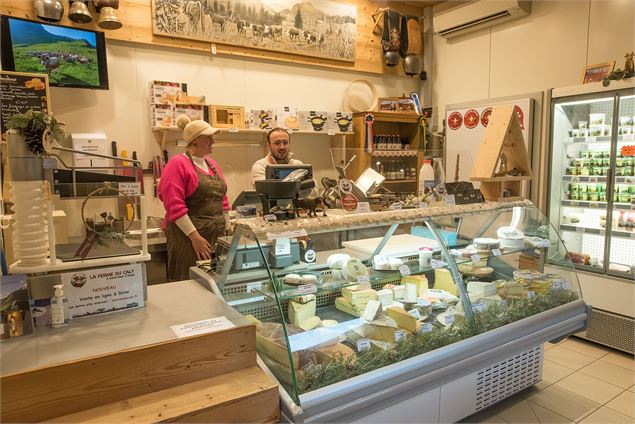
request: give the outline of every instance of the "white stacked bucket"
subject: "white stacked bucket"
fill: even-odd
[[[52,212],[48,210],[49,204],[48,185],[43,176],[42,158],[34,155],[26,149],[26,144],[23,137],[14,130],[10,130],[7,138],[10,175],[10,189],[13,215],[12,224],[12,236],[14,257],[20,267],[43,265],[47,263],[50,251],[49,246],[49,217]]]

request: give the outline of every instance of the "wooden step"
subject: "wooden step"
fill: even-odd
[[[65,423],[124,423],[185,422],[234,423],[277,422],[279,418],[279,396],[277,383],[256,366],[252,366],[244,369],[191,383],[109,404],[52,419],[50,422]]]

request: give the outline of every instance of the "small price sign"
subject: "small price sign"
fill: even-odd
[[[277,219],[276,215],[272,214],[267,214],[269,215],[264,215],[263,219],[267,222],[277,221]]]
[[[367,213],[371,212],[371,210],[369,202],[358,202],[357,209],[356,213]]]
[[[141,191],[140,182],[120,182],[117,188],[121,191],[120,195],[137,196],[141,195]]]
[[[364,289],[371,288],[370,283],[369,277],[368,275],[364,275],[362,276],[358,276],[357,278],[357,282],[359,286],[360,289]]]
[[[628,140],[629,141],[635,140],[635,134],[624,134],[622,139],[626,141]]]
[[[535,297],[535,292],[533,291],[528,291],[527,294],[528,298],[530,299]]]
[[[417,301],[417,305],[421,307],[425,307],[430,306],[431,302],[428,300],[424,298],[418,298]]]
[[[409,311],[407,312],[418,320],[422,317],[421,316],[418,310],[419,309],[413,309]]]
[[[328,135],[331,136],[335,135],[336,133],[334,129],[329,129],[327,132]]]
[[[445,204],[448,206],[455,206],[456,204],[455,195],[451,195],[449,194],[445,196]]]
[[[389,207],[389,209],[394,210],[401,210],[402,208],[402,204],[399,202],[394,202],[396,203],[392,203]]]
[[[276,240],[275,239],[274,245],[275,243],[275,255],[278,256],[287,255],[291,254],[291,248],[290,239],[288,238],[281,238]]]
[[[396,330],[394,334],[394,338],[395,342],[398,342],[404,339],[406,334],[406,331],[404,330]]]
[[[404,264],[399,267],[399,270],[402,276],[406,276],[411,275],[411,272],[408,266],[409,265]]]
[[[472,257],[471,258],[472,262],[476,263],[480,261],[481,259],[481,258],[478,254],[474,254],[470,256]]]
[[[427,333],[432,331],[432,324],[430,323],[425,323],[421,326],[421,330],[419,330],[423,333]]]
[[[481,313],[485,311],[486,307],[487,306],[483,303],[480,303],[473,305],[473,310],[477,312],[481,312]]]
[[[492,249],[492,254],[497,257],[502,255],[501,254],[501,253],[500,249]]]
[[[430,262],[430,266],[434,269],[437,269],[442,268],[446,266],[446,263],[442,261],[434,259],[433,258]]]
[[[371,346],[371,344],[370,339],[362,339],[357,341],[356,346],[358,352],[362,352],[369,349]]]
[[[317,286],[314,284],[306,284],[298,286],[297,292],[301,294],[307,294],[316,293],[317,291]]]
[[[454,323],[455,319],[454,315],[447,315],[444,317],[444,321],[445,325],[450,325]]]

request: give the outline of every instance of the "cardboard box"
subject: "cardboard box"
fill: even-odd
[[[168,128],[175,127],[175,109],[173,104],[152,104],[151,107],[151,129],[163,129]]]
[[[275,110],[271,109],[252,109],[250,113],[250,128],[255,129],[270,130],[277,126]]]
[[[207,110],[207,106],[198,104],[176,103],[174,106],[174,113],[175,119],[182,115],[187,115],[192,121],[197,120],[203,120],[207,122],[209,119]]]
[[[300,129],[303,131],[327,132],[328,112],[324,111],[299,111],[298,114],[300,121]]]
[[[244,107],[240,106],[210,105],[208,107],[210,115],[211,125],[218,128],[245,128],[245,116]]]
[[[187,83],[154,80],[149,82],[149,96],[151,104],[163,104],[174,103],[178,101],[183,101],[183,97],[187,95]]]

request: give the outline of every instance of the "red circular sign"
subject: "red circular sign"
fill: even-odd
[[[490,107],[484,110],[481,115],[481,124],[485,127],[487,127],[489,122],[489,118],[492,112],[492,108]]]
[[[464,121],[466,128],[471,129],[475,128],[478,125],[479,121],[479,114],[476,110],[472,109],[470,109],[465,113],[464,117]]]
[[[342,207],[343,209],[349,212],[353,212],[357,210],[358,203],[356,197],[351,194],[344,194],[342,197],[341,201]]]
[[[517,105],[515,105],[514,110],[518,118],[520,125],[521,129],[524,129],[524,114],[521,108]]]
[[[457,113],[456,111],[451,113],[448,119],[448,125],[450,129],[455,130],[459,129],[461,127],[463,120],[462,116],[458,111]]]

